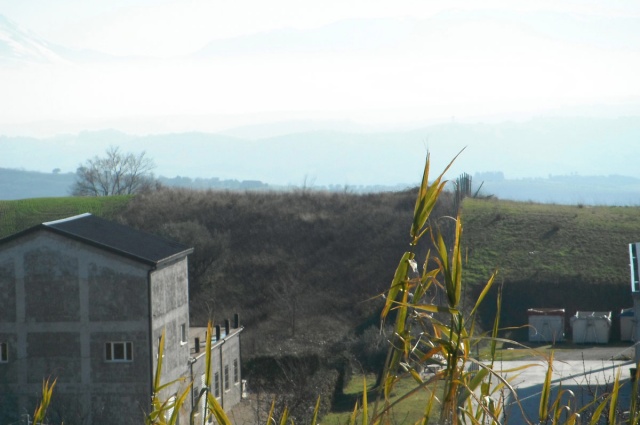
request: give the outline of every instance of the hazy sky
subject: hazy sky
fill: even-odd
[[[181,0],[0,0],[0,14],[51,49],[47,61],[3,61],[2,55],[18,45],[1,50],[7,37],[0,22],[0,135],[43,136],[109,128],[137,134],[191,131],[218,131],[238,126],[282,121],[335,122],[336,128],[362,129],[413,128],[437,122],[489,122],[557,115],[605,116],[640,115],[640,2],[628,0],[530,1],[327,0],[319,1],[283,0]],[[523,163],[512,167],[526,175],[527,161],[540,153],[522,149]],[[607,138],[607,150],[629,151],[628,142]],[[566,166],[566,172],[588,173],[589,165]],[[426,134],[414,142],[420,146],[438,144]],[[580,153],[579,140],[565,150]],[[559,164],[569,159],[553,158]],[[607,173],[615,174],[615,163]]]
[[[114,0],[109,2],[94,0],[0,0],[0,13],[54,45],[139,58],[125,61],[69,63],[53,66],[3,67],[0,87],[6,95],[0,100],[0,123],[10,133],[37,127],[16,125],[35,121],[66,123],[69,131],[84,125],[98,127],[119,123],[124,130],[143,132],[194,129],[208,130],[246,123],[294,119],[352,120],[369,124],[431,122],[472,117],[516,117],[591,105],[635,105],[640,96],[640,3],[629,1],[416,1],[408,0],[324,1]],[[205,58],[192,56],[213,41],[216,51]]]
[[[320,1],[278,0],[267,1],[249,0],[228,1],[212,0],[112,0],[108,1],[90,0],[58,0],[54,2],[47,0],[0,0],[0,12],[51,41],[72,47],[98,50],[118,55],[130,54],[160,56],[187,54],[195,51],[214,39],[233,37],[282,28],[311,29],[344,19],[371,18],[429,18],[446,10],[465,10],[469,11],[492,10],[530,13],[543,11],[579,15],[585,17],[638,17],[640,6],[632,0],[611,2],[602,0],[554,1],[524,1],[510,0],[492,1],[358,0],[328,0]],[[472,28],[467,28],[461,36],[468,37]],[[502,40],[514,45],[518,40]]]

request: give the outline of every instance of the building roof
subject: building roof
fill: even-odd
[[[0,240],[0,245],[4,243],[36,230],[47,230],[130,258],[147,264],[154,265],[183,257],[193,252],[193,248],[179,243],[114,222],[110,221],[86,213],[56,221],[46,222]]]

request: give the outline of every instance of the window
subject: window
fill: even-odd
[[[186,324],[182,323],[180,327],[181,343],[183,346],[186,342],[187,344],[187,339]]]
[[[4,342],[0,342],[0,363],[4,363],[8,362],[8,343]]]
[[[129,362],[133,361],[133,357],[132,342],[107,342],[105,345],[105,360],[109,362]]]
[[[229,371],[229,367],[230,366],[226,365],[224,367],[224,381],[225,391],[228,391],[230,388]]]
[[[234,382],[236,385],[239,381],[239,368],[238,359],[234,359],[233,362],[233,370]]]
[[[214,377],[214,396],[217,398],[221,397],[220,396],[220,382],[219,372],[215,372]]]

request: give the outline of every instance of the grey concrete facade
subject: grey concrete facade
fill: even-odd
[[[215,326],[211,347],[211,385],[208,389],[225,411],[230,409],[242,400],[241,357],[240,335],[243,329],[236,318],[233,324],[226,320],[224,326]],[[191,407],[198,412],[196,423],[202,423],[202,416],[204,401],[197,399],[204,387],[204,377],[206,370],[206,328],[192,328],[192,334],[193,338],[199,346],[197,350],[195,344],[191,347],[192,365],[190,373],[193,383]]]
[[[0,345],[6,349],[0,358],[0,423],[11,423],[32,412],[41,395],[43,378],[57,379],[50,415],[51,423],[82,424],[121,423],[144,424],[144,413],[149,411],[160,334],[165,331],[165,351],[163,359],[163,384],[182,377],[188,379],[190,370],[187,255],[192,249],[174,249],[177,254],[161,261],[144,261],[124,252],[48,230],[44,225],[0,241]],[[179,382],[163,391],[162,397],[168,397],[186,386],[187,382]]]

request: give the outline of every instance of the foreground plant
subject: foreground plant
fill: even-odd
[[[41,400],[34,412],[32,425],[40,425],[45,423],[46,416],[47,410],[51,402],[53,391],[57,381],[55,378],[51,383],[49,377],[43,381],[42,390],[42,395]]]
[[[383,322],[391,319],[391,312],[395,314],[390,346],[379,389],[379,397],[369,418],[365,397],[361,412],[363,424],[393,423],[393,412],[397,404],[419,392],[427,394],[422,423],[454,424],[507,424],[509,419],[504,407],[509,403],[521,410],[522,416],[527,423],[576,425],[583,414],[589,413],[591,425],[605,419],[608,424],[616,424],[619,416],[618,398],[620,389],[619,372],[611,389],[584,406],[578,408],[569,391],[560,389],[552,399],[553,353],[549,356],[539,355],[548,366],[541,393],[540,405],[537,420],[527,419],[511,381],[525,368],[540,367],[535,363],[511,369],[501,369],[496,363],[497,345],[503,342],[516,343],[499,338],[499,325],[501,294],[498,290],[496,318],[490,333],[478,333],[476,326],[478,309],[495,282],[496,272],[489,277],[472,307],[465,310],[462,305],[462,221],[460,216],[448,218],[456,221],[453,242],[448,247],[442,234],[430,218],[437,201],[447,183],[443,178],[453,161],[433,181],[429,181],[430,159],[427,155],[422,181],[419,188],[410,232],[409,249],[401,258],[389,288],[385,294],[385,303],[381,316]],[[391,395],[401,379],[413,379],[416,386],[392,403]],[[419,264],[416,258],[418,243],[427,237],[433,247]],[[478,352],[480,342],[489,346],[489,361],[482,361],[471,353]],[[639,423],[634,390],[629,423]],[[441,367],[429,378],[420,372],[433,364]],[[438,291],[444,295],[444,302],[436,303],[433,294]]]
[[[389,289],[385,295],[386,301],[381,316],[382,321],[388,320],[390,312],[396,313],[393,334],[381,384],[379,401],[374,407],[371,423],[389,422],[394,404],[390,403],[391,392],[398,381],[409,376],[416,381],[416,387],[399,400],[440,383],[442,390],[438,397],[433,390],[426,406],[423,423],[427,423],[432,417],[436,417],[438,422],[456,424],[462,420],[500,422],[501,404],[491,397],[509,384],[502,376],[495,374],[496,385],[491,384],[491,370],[471,356],[471,347],[481,340],[474,335],[475,315],[480,304],[493,284],[495,275],[491,277],[466,318],[461,307],[462,281],[462,253],[461,246],[462,226],[460,217],[450,218],[456,221],[452,246],[448,247],[442,235],[430,220],[431,214],[446,184],[443,177],[453,160],[433,182],[429,182],[430,159],[428,155],[414,210],[414,214],[410,232],[409,250],[403,255],[398,265]],[[433,256],[429,250],[420,268],[416,259],[416,250],[421,239],[428,235],[435,250]],[[436,291],[442,291],[446,299],[446,304],[437,304],[429,301],[427,295]],[[427,380],[420,372],[426,367],[438,363],[442,368]],[[469,362],[475,362],[478,368],[473,371],[466,371]],[[497,337],[497,321],[492,336]]]

